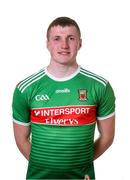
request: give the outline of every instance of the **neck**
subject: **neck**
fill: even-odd
[[[56,63],[58,64],[51,62],[50,63],[47,68],[47,70],[49,73],[57,78],[63,78],[68,76],[72,74],[77,70],[78,66],[78,64],[76,62],[72,64],[67,65],[69,64],[62,64]]]

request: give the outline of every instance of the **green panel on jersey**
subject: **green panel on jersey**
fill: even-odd
[[[32,143],[33,145],[31,150],[29,167],[36,169],[37,166],[39,170],[44,168],[44,172],[46,175],[46,177],[50,177],[54,178],[54,179],[58,177],[57,174],[62,174],[62,178],[69,170],[73,174],[75,169],[77,169],[77,171],[81,171],[80,174],[83,171],[84,167],[89,167],[93,160],[93,144],[94,134],[95,124],[88,125],[82,126],[59,126],[41,125],[32,123]],[[31,170],[29,174],[28,172],[28,178],[32,177],[33,170],[32,172]],[[36,178],[40,178],[38,174]],[[48,171],[49,168],[49,173]]]
[[[30,159],[33,163],[43,167],[48,167],[52,169],[56,169],[60,170],[73,168],[78,167],[85,165],[93,160],[93,142],[94,130],[95,124],[82,126],[75,126],[77,127],[71,126],[58,126],[42,125],[32,124],[32,142],[33,146],[31,150],[31,159]]]

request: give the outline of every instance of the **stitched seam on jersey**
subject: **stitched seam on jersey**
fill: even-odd
[[[96,80],[105,86],[106,86],[106,83],[99,79],[91,75],[87,74],[83,72],[79,72],[82,74],[86,76]]]
[[[20,82],[18,86],[17,86],[19,89],[20,91],[22,88],[22,87],[35,78],[40,75],[44,73],[45,70],[43,69],[39,71],[39,72],[32,75],[28,77],[21,82]]]
[[[28,85],[27,83],[21,90],[20,88],[22,94],[26,88],[32,84],[40,79],[45,76],[45,73],[43,73],[43,74],[36,78],[34,79],[33,77],[33,81],[32,79],[30,83],[28,81]]]
[[[106,116],[102,117],[97,117],[97,120],[104,120],[111,117],[115,115],[115,112],[112,113]]]
[[[107,84],[108,81],[102,77],[98,75],[86,70],[82,68],[81,67],[81,72],[82,72],[88,75],[91,75],[96,78],[101,80],[105,83]]]

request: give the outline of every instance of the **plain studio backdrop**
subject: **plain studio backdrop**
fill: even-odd
[[[95,161],[95,168],[97,180],[126,180],[130,179],[129,175],[130,149],[130,119],[129,115],[130,109],[130,83],[129,79],[130,75],[129,65],[130,57],[130,8],[129,1],[125,0],[93,0],[89,1],[85,0],[67,0],[63,1],[59,0],[5,0],[0,2],[0,123],[0,179],[3,180],[9,179],[14,180],[24,180],[27,168],[27,161],[21,154],[15,144],[12,125],[12,112],[11,108],[13,91],[17,83],[21,80],[35,72],[36,72],[48,64],[50,59],[49,53],[46,48],[46,31],[49,24],[53,19],[62,16],[68,16],[75,19],[78,23],[81,29],[83,42],[83,45],[78,55],[78,63],[85,68],[108,79],[113,87],[116,97],[116,136],[113,144],[105,154]]]

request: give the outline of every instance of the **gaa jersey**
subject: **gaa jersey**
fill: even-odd
[[[13,116],[14,122],[26,126],[31,126],[31,132],[32,136],[31,143],[31,149],[26,179],[84,179],[86,176],[89,179],[95,179],[93,163],[94,145],[94,133],[97,120],[103,120],[114,115],[115,107],[115,97],[111,86],[108,81],[101,77],[86,70],[79,66],[75,73],[68,77],[64,78],[56,78],[49,73],[46,68],[45,68],[20,82],[17,86],[14,92],[12,108],[13,106]]]

